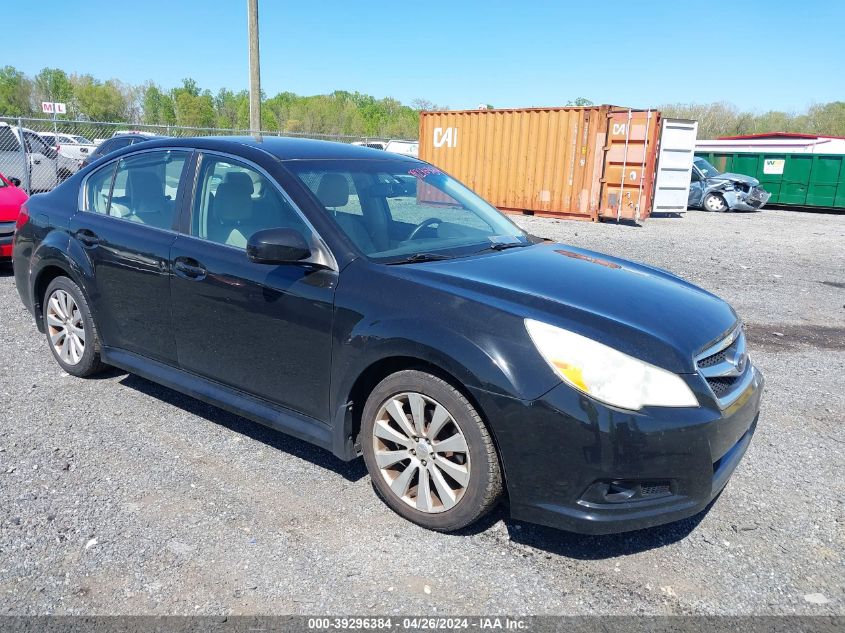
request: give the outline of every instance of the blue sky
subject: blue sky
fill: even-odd
[[[580,95],[599,102],[646,108],[666,102],[708,102],[724,100],[749,110],[802,110],[811,103],[845,99],[842,63],[845,58],[845,0],[769,0],[630,2],[599,0],[588,2],[393,0],[319,1],[259,0],[263,90],[268,96],[284,90],[313,95],[341,89],[397,98],[406,103],[419,96],[454,109],[488,103],[498,107],[561,105]],[[0,65],[11,64],[31,75],[46,66],[138,83],[151,79],[168,89],[190,76],[215,93],[221,86],[238,90],[247,87],[246,0],[146,0],[140,2],[41,0],[29,3],[20,19],[7,20],[0,46]]]

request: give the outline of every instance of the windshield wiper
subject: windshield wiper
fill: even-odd
[[[395,261],[387,262],[388,265],[395,265],[413,263],[417,263],[433,261],[439,261],[453,258],[452,256],[436,254],[434,253],[415,253],[405,258]]]
[[[477,253],[480,253],[492,250],[495,251],[501,251],[512,248],[532,246],[532,242],[495,242],[477,251]]]

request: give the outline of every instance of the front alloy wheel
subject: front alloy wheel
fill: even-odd
[[[468,526],[485,514],[497,503],[502,493],[502,476],[498,455],[489,431],[477,411],[460,390],[440,377],[419,370],[403,370],[387,377],[373,389],[362,411],[362,441],[364,457],[374,487],[385,503],[401,516],[426,528],[441,531],[453,531]]]
[[[471,465],[466,439],[447,409],[435,400],[416,392],[409,392],[391,397],[381,408],[377,416],[372,437],[374,454],[381,475],[393,494],[410,506],[421,512],[438,513],[453,508],[463,496],[471,477]]]

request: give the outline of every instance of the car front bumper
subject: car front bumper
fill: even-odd
[[[602,404],[561,383],[536,401],[523,401],[478,390],[472,390],[491,422],[501,455],[513,518],[581,533],[604,534],[641,529],[686,518],[701,512],[718,496],[747,449],[757,424],[764,379],[756,368],[750,368],[754,375],[747,388],[723,411],[714,404],[690,409],[652,407],[634,412],[616,409]],[[707,400],[702,391],[699,400]]]
[[[750,191],[746,192],[737,190],[723,192],[727,204],[730,210],[750,211],[759,210],[769,199],[771,194],[758,187],[753,187]]]

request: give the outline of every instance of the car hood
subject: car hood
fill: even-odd
[[[545,243],[465,258],[403,266],[410,275],[473,300],[496,305],[521,317],[541,320],[582,334],[646,361],[677,373],[693,373],[696,354],[731,331],[737,323],[737,315],[726,302],[666,271],[559,243]]]
[[[759,186],[759,180],[750,176],[734,173],[724,173],[717,176],[708,178],[708,182],[723,181],[730,181],[743,183],[752,186]]]

